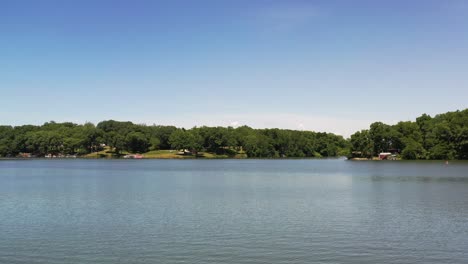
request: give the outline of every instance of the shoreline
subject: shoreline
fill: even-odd
[[[468,162],[468,160],[425,160],[427,159],[407,160],[402,159],[394,160],[366,159],[361,158],[355,159],[357,158],[348,159],[345,157],[324,157],[320,158],[314,157],[298,157],[276,158],[261,158],[255,157],[251,158],[245,157],[246,158],[224,157],[183,157],[179,158],[159,157],[137,158],[139,159],[131,158],[100,157],[87,157],[65,158],[56,158],[36,157],[32,158],[12,157],[13,158],[5,157],[0,157],[0,161],[36,161],[40,160],[45,161],[61,160],[59,161],[68,160],[147,160],[145,161],[152,160],[338,160],[356,162],[423,162],[451,162]]]
[[[0,160],[340,160],[338,159],[344,160],[348,159],[341,157],[327,157],[323,158],[309,157],[301,157],[279,158],[261,158],[255,157],[251,158],[219,157],[189,157],[175,158],[161,157],[139,158],[119,158],[111,157],[113,158],[107,157],[102,158],[100,157],[96,158],[88,157],[64,158],[47,158],[43,157],[27,158],[8,158],[0,157]]]

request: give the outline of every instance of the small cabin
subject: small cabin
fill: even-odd
[[[379,154],[379,159],[382,160],[386,160],[391,158],[392,157],[392,153],[388,152],[383,152]]]

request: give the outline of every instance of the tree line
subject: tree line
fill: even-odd
[[[407,121],[398,123],[394,125],[388,125],[381,122],[376,122],[371,124],[369,129],[359,131],[350,136],[349,140],[351,147],[351,154],[355,157],[370,157],[375,156],[382,152],[393,152],[398,154],[404,159],[432,159],[436,160],[445,159],[468,159],[468,109],[461,111],[449,112],[432,117],[426,114],[424,114],[417,118],[415,122]]]
[[[247,157],[266,158],[295,157],[333,157],[346,154],[349,148],[349,143],[343,137],[329,133],[322,133],[281,129],[255,129],[245,126],[235,128],[231,127],[196,127],[189,129],[179,128],[172,126],[146,125],[108,120],[95,125],[91,123],[81,124],[48,122],[40,126],[29,125],[17,126],[0,126],[0,157],[15,157],[22,153],[30,153],[38,157],[46,155],[83,155],[102,150],[106,147],[111,149],[117,157],[123,152],[134,153],[145,153],[153,150],[186,149],[194,153],[207,152],[232,156],[240,152],[244,153]]]
[[[146,125],[110,120],[101,122],[96,125],[91,123],[81,124],[48,122],[40,126],[31,125],[15,126],[0,126],[0,157],[15,157],[23,153],[30,153],[38,157],[50,154],[55,155],[84,155],[108,148],[117,156],[123,153],[144,153],[155,150],[176,150],[187,149],[194,153],[208,152],[230,156],[242,153],[251,158],[314,157],[330,157],[343,156],[371,158],[382,152],[392,152],[404,159],[468,159],[468,110],[449,112],[432,117],[423,113],[415,122],[407,121],[389,125],[379,122],[371,123],[370,128],[356,132],[349,139],[330,133],[281,129],[256,129],[246,126],[236,127],[195,127],[190,129],[178,128],[174,126]]]

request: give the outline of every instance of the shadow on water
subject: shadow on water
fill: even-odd
[[[451,182],[464,183],[468,183],[468,177],[448,176],[449,177],[431,176],[386,176],[374,175],[370,177],[371,182],[372,181],[387,182]]]
[[[452,162],[448,165],[440,161],[418,161],[414,162],[408,161],[403,161],[399,162],[374,162],[352,163],[346,168],[346,171],[353,175],[353,179],[360,181],[385,182],[410,182],[433,183],[468,183],[468,163],[464,162]]]

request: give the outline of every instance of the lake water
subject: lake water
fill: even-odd
[[[468,163],[420,162],[354,162],[342,160],[2,160],[0,164],[0,263],[10,264],[23,263],[244,263],[468,263]]]

